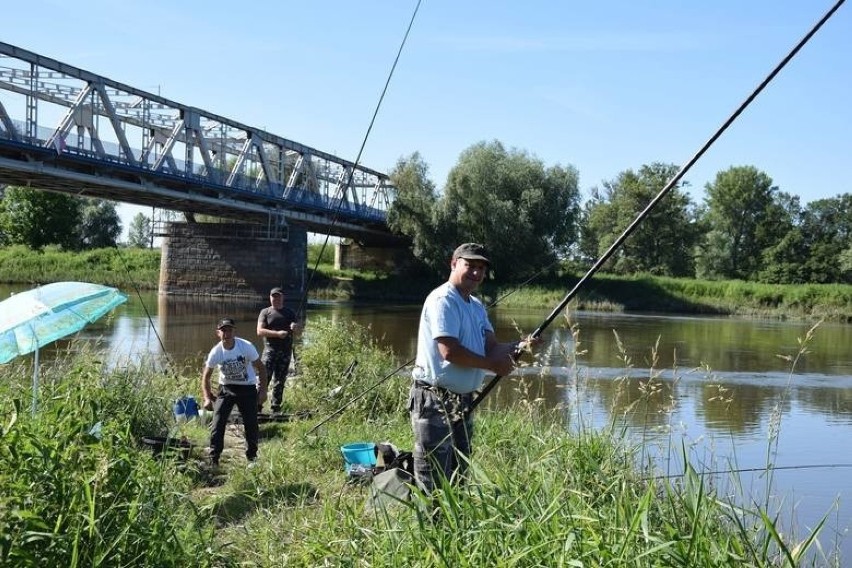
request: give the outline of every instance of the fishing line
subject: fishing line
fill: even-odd
[[[789,470],[822,469],[852,468],[852,463],[834,463],[830,464],[808,464],[785,466],[758,467],[726,470],[717,470],[700,472],[694,471],[695,474],[701,476],[707,476],[738,473],[746,473],[776,471]],[[640,481],[644,481],[661,480],[679,478],[687,476],[690,472],[686,472],[678,474],[673,474],[654,476],[641,478]]]
[[[141,293],[135,282],[131,277],[131,274],[126,262],[121,253],[120,249],[117,245],[114,247],[118,254],[117,255],[127,276],[127,280],[133,288],[141,304],[147,320],[157,339],[160,346],[165,353],[165,347],[155,327],[150,313],[141,295]]]
[[[355,171],[360,162],[362,155],[395,71],[419,10],[422,0],[418,0],[416,4],[404,35],[397,52],[372,116],[353,165],[350,169],[345,182],[340,190],[345,192],[350,185]],[[319,265],[331,235],[327,233],[305,287],[297,312],[299,314],[305,313],[308,294]],[[410,363],[401,366],[353,399],[308,431],[306,436],[314,431],[340,413],[346,408],[373,390],[390,377],[394,375]],[[331,222],[331,227],[337,222],[343,199],[335,210]]]
[[[649,213],[682,178],[691,168],[776,76],[841,6],[846,0],[839,0],[811,29],[764,79],[692,157],[680,169],[630,224],[577,283],[531,335],[531,339],[537,339],[574,297],[585,284],[603,265],[633,232]],[[497,375],[482,390],[469,407],[471,413],[494,387],[502,377]],[[516,361],[520,356],[521,352],[515,351],[512,356]]]
[[[411,17],[409,23],[394,60],[366,131],[354,163],[347,176],[345,184],[341,187],[342,194],[341,202],[334,211],[334,215],[331,220],[330,227],[337,222],[343,202],[343,196],[351,184],[354,173],[360,162],[362,155],[393,76],[396,68],[420,7],[422,0],[418,0]],[[324,251],[329,241],[330,235],[326,234],[313,269],[310,274],[297,313],[304,313],[307,296]]]
[[[141,293],[133,278],[119,247],[117,245],[114,247],[127,276],[127,280],[133,288],[145,313],[150,329],[152,330],[165,357],[167,366],[175,373],[175,366],[164,344],[160,335],[157,330],[146,304],[142,297]]]

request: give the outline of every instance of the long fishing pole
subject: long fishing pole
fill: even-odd
[[[341,188],[342,193],[341,201],[335,210],[330,226],[334,225],[338,220],[343,203],[343,198],[352,181],[356,169],[360,163],[361,158],[371,132],[395,71],[419,10],[422,0],[418,0],[410,19],[408,26],[401,42],[394,60],[366,131],[354,163],[349,170],[344,183]],[[328,243],[330,235],[326,233],[326,237],[321,247],[313,269],[306,284],[299,308],[299,313],[303,313],[307,299],[308,292],[321,260],[324,251]]]
[[[334,225],[338,220],[343,203],[343,198],[352,181],[355,171],[360,163],[361,158],[369,137],[386,94],[405,45],[409,36],[422,1],[418,0],[394,60],[366,131],[361,143],[357,156],[352,166],[349,170],[344,183],[341,188],[343,193],[340,204],[335,208],[330,227]],[[297,319],[306,313],[308,293],[328,243],[330,235],[327,233],[303,291],[297,311]],[[292,354],[294,365],[296,362],[296,351],[294,346]]]
[[[834,5],[810,30],[766,77],[692,157],[680,169],[667,183],[645,208],[630,224],[559,303],[536,330],[529,336],[533,339],[538,339],[544,331],[554,320],[587,282],[614,253],[633,232],[649,213],[681,179],[775,77],[841,6],[846,0],[838,0]],[[496,385],[503,376],[497,375],[482,389],[467,411],[471,412]],[[521,351],[515,351],[511,356],[516,360],[521,356]]]

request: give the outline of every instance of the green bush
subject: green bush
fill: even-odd
[[[356,413],[366,418],[374,418],[399,411],[404,405],[410,381],[391,376],[396,366],[394,355],[370,336],[368,329],[351,322],[334,322],[324,318],[311,323],[305,333],[304,346],[298,352],[300,370],[298,381],[288,395],[298,407],[315,409],[320,414],[329,413],[351,399],[364,395],[348,407],[348,411]],[[354,364],[352,372],[346,372]]]

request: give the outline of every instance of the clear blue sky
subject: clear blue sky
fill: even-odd
[[[684,164],[788,51],[833,4],[833,0],[717,0],[699,3],[680,0],[569,2],[481,0],[424,0],[360,163],[387,172],[400,157],[418,150],[430,166],[433,180],[440,189],[462,150],[479,141],[495,139],[535,155],[548,165],[571,164],[579,170],[583,194],[622,171],[655,161]],[[3,41],[163,96],[254,126],[354,161],[417,0],[221,2],[217,0],[77,1],[31,0],[7,3],[2,12]],[[782,190],[800,196],[804,203],[849,192],[852,146],[852,2],[839,11],[686,176],[696,203],[704,198],[704,186],[719,171],[734,165],[753,165],[767,173]]]

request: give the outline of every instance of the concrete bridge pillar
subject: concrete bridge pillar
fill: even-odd
[[[267,227],[255,224],[233,223],[189,223],[176,222],[166,224],[162,242],[159,294],[170,296],[190,296],[203,295],[266,299],[271,287],[282,286],[291,298],[302,296],[306,282],[307,246],[307,232],[292,226],[280,228],[273,232]]]
[[[335,268],[339,270],[344,269],[375,270],[395,272],[412,261],[412,257],[408,247],[393,246],[375,247],[366,247],[347,239],[337,244],[335,248]]]

